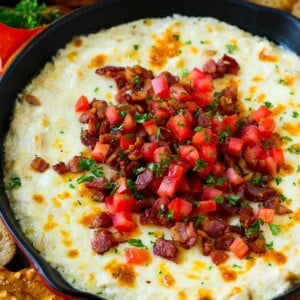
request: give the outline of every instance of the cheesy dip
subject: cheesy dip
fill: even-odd
[[[176,299],[180,300],[229,299],[271,299],[287,291],[300,277],[300,161],[300,129],[300,60],[298,56],[264,39],[250,34],[236,27],[208,17],[199,18],[176,15],[167,18],[141,20],[121,25],[86,36],[78,36],[56,55],[19,95],[5,143],[5,181],[11,206],[25,234],[40,253],[75,288],[109,299]],[[133,173],[145,176],[130,182],[130,191],[125,197],[123,192],[129,189],[127,174],[122,167],[122,156],[138,162]],[[143,152],[143,156],[136,156],[135,147],[139,138],[149,145],[168,152]],[[149,216],[149,204],[158,203],[163,224]],[[209,143],[209,153],[205,157],[206,140],[201,142],[201,131],[218,140]],[[121,142],[117,161],[110,150],[115,140],[112,134]],[[172,91],[184,91],[178,96],[165,94],[165,85]],[[259,159],[260,167],[251,165],[253,152]],[[150,196],[150,203],[140,201],[139,194]],[[94,131],[98,134],[95,140],[83,134]],[[133,72],[131,84],[124,80],[129,72]],[[101,123],[97,111],[104,105]],[[105,182],[108,194],[98,187]],[[126,138],[134,140],[135,145],[127,145]],[[143,250],[140,257],[134,255],[136,249]],[[253,143],[259,132],[259,145]],[[188,172],[174,180],[179,172]],[[245,128],[256,131],[245,133]],[[170,192],[170,182],[175,184]],[[183,241],[183,233],[189,236]]]

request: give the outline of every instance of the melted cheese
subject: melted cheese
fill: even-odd
[[[300,252],[300,175],[297,155],[287,150],[300,143],[300,119],[295,112],[300,112],[300,61],[298,57],[264,39],[249,34],[235,27],[211,18],[193,18],[175,16],[162,19],[142,20],[119,26],[87,36],[77,37],[64,48],[57,55],[26,88],[23,94],[30,95],[40,105],[33,105],[28,101],[17,101],[14,114],[5,145],[5,181],[18,175],[22,182],[21,187],[8,192],[12,207],[24,231],[33,244],[53,267],[57,268],[66,280],[76,288],[113,299],[131,300],[166,299],[240,299],[270,299],[284,292],[290,285],[290,278],[300,278]],[[113,249],[103,255],[95,255],[90,246],[93,231],[87,227],[96,213],[104,209],[103,205],[93,201],[92,196],[77,183],[75,174],[59,175],[51,169],[41,174],[31,170],[30,164],[35,155],[39,155],[52,165],[60,161],[66,161],[86,150],[80,141],[79,135],[82,124],[78,121],[79,115],[74,112],[74,104],[80,95],[86,95],[91,101],[94,97],[113,102],[116,89],[113,81],[95,74],[95,68],[107,65],[131,66],[137,64],[153,70],[156,75],[163,69],[180,76],[187,70],[201,66],[210,58],[217,59],[229,51],[229,45],[233,46],[230,54],[240,63],[241,71],[238,77],[227,76],[215,82],[217,91],[231,81],[238,85],[239,96],[248,111],[255,110],[264,100],[272,103],[279,133],[293,140],[285,143],[285,157],[289,171],[281,173],[282,181],[279,186],[288,200],[287,205],[295,212],[287,216],[275,216],[275,223],[282,227],[281,234],[273,236],[265,224],[263,228],[267,242],[273,242],[274,250],[247,260],[239,260],[230,253],[230,258],[219,267],[212,264],[211,259],[202,255],[199,244],[188,251],[181,251],[179,265],[153,255],[151,263],[144,266],[125,265],[123,256],[128,243],[119,245],[117,251]],[[148,232],[165,234],[166,238],[171,238],[168,229],[141,225],[135,236],[151,249],[156,236]]]

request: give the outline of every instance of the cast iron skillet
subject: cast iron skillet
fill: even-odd
[[[15,59],[0,80],[0,136],[1,166],[3,166],[3,141],[8,128],[10,117],[17,94],[27,85],[29,81],[55,53],[75,36],[90,33],[119,24],[146,17],[161,17],[177,13],[189,16],[211,16],[240,27],[254,34],[265,36],[300,55],[300,22],[295,18],[283,12],[259,6],[253,5],[241,0],[153,0],[149,1],[133,0],[102,0],[100,3],[80,9],[59,20],[45,30],[30,43],[23,50]],[[25,237],[15,219],[6,196],[3,180],[3,168],[0,167],[0,214],[11,231],[21,249],[43,276],[51,287],[61,293],[80,299],[102,299],[95,296],[75,290],[63,280],[59,273],[48,265]],[[296,299],[300,294],[300,285],[298,282],[294,288],[276,300],[291,298]]]

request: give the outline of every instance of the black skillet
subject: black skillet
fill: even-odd
[[[97,4],[80,9],[61,19],[50,26],[25,47],[12,63],[0,80],[0,137],[1,165],[3,165],[3,140],[7,131],[11,114],[17,94],[27,85],[29,81],[55,53],[75,36],[90,33],[119,24],[146,17],[162,17],[176,13],[189,16],[210,16],[237,26],[254,34],[266,37],[300,55],[300,22],[295,18],[284,12],[264,7],[253,5],[241,0],[153,0],[149,1],[135,0],[105,0]],[[3,169],[0,167],[0,213],[6,224],[10,229],[21,249],[54,290],[78,299],[102,299],[95,296],[75,290],[65,282],[58,272],[49,266],[25,237],[15,219],[4,190],[3,175]],[[300,283],[284,295],[275,299],[297,299],[300,295]]]

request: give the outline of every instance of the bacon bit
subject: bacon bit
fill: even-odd
[[[35,96],[31,94],[24,94],[22,98],[24,100],[30,104],[34,106],[40,106],[41,104],[40,100]]]
[[[276,62],[278,61],[278,57],[271,55],[266,52],[269,51],[265,48],[264,48],[259,52],[258,56],[259,60],[266,62]]]
[[[42,173],[43,172],[44,172],[48,169],[50,165],[42,158],[38,156],[36,156],[31,163],[31,167],[35,170]]]

